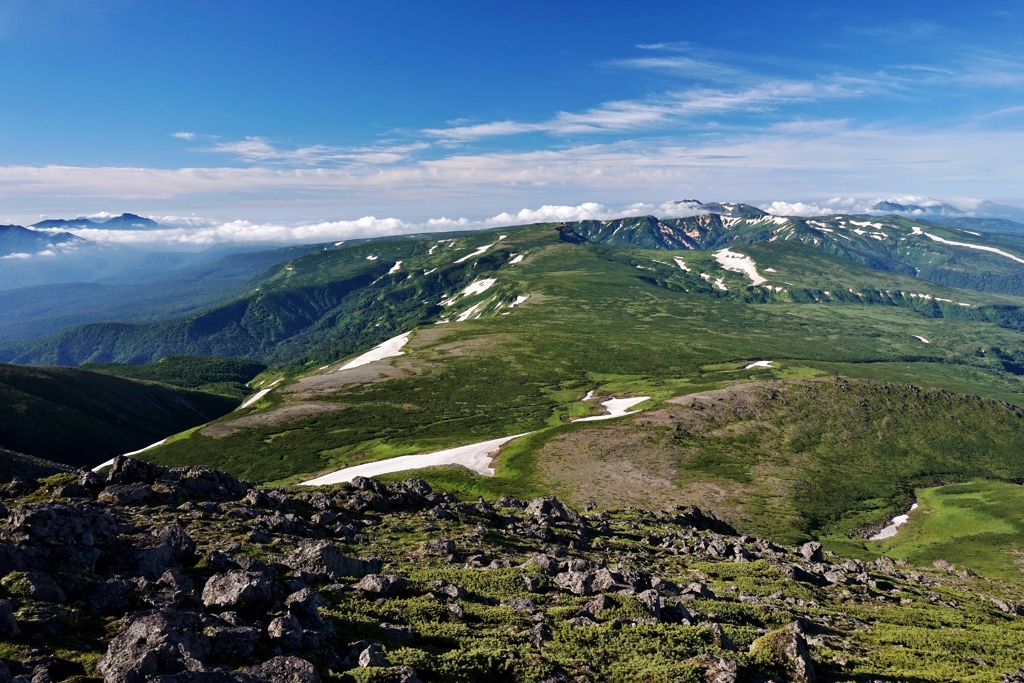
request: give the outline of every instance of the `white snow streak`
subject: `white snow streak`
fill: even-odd
[[[767,368],[772,367],[772,360],[761,360],[760,361],[756,361],[746,365],[744,369],[750,369],[758,367],[763,367]]]
[[[399,271],[401,267],[402,261],[398,259],[394,265],[388,272],[388,274],[393,274]]]
[[[471,258],[476,257],[481,255],[494,245],[494,243],[485,245],[478,248],[473,252],[469,254],[454,261],[454,263],[461,263]]]
[[[274,385],[275,385],[282,380],[278,379],[273,382],[265,388],[255,394],[242,403],[237,410],[243,409],[253,404],[270,392]]]
[[[896,535],[900,526],[906,523],[909,519],[909,513],[896,516],[892,519],[892,523],[875,534],[868,540],[882,540],[890,538]],[[917,503],[913,503],[910,509],[911,512],[919,507]]]
[[[402,348],[409,341],[410,331],[389,339],[369,351],[359,356],[342,366],[339,370],[346,370],[356,368],[382,359],[404,355]]]
[[[930,344],[930,341],[922,336],[916,335],[910,335],[916,338],[922,342],[926,344]]]
[[[495,472],[491,464],[493,456],[506,443],[526,434],[519,434],[432,453],[402,456],[342,469],[301,483],[307,486],[319,486],[351,481],[356,476],[371,477],[395,472],[447,465],[461,465],[482,476],[493,476]]]
[[[923,233],[929,238],[934,241],[945,244],[955,246],[959,246],[994,253],[1024,264],[1024,259],[1013,255],[1009,253],[993,247],[978,245],[947,240],[928,233]]]
[[[577,419],[573,422],[600,421],[633,414],[628,409],[650,398],[649,396],[643,396],[641,397],[619,399],[610,399],[601,403],[610,413],[606,415],[592,416]]]
[[[751,279],[754,286],[760,285],[768,280],[759,275],[756,268],[756,264],[750,257],[738,252],[733,252],[727,248],[715,253],[715,258],[721,267],[729,271],[734,272],[744,273]]]

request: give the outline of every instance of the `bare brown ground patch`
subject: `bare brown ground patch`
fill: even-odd
[[[740,529],[757,531],[770,519],[796,519],[791,503],[795,469],[804,458],[791,453],[784,455],[773,449],[773,443],[785,440],[785,428],[771,422],[771,402],[785,399],[785,382],[773,381],[743,384],[669,399],[665,408],[646,412],[627,422],[580,430],[549,441],[538,453],[537,470],[541,478],[556,494],[577,505],[593,499],[601,507],[639,506],[654,509],[687,503],[707,509]],[[750,435],[762,445],[758,459],[749,466],[749,483],[687,468],[686,464],[723,440]]]
[[[278,390],[281,394],[300,400],[321,396],[337,392],[346,386],[357,384],[371,384],[404,377],[412,372],[411,364],[388,358],[347,370],[325,370],[319,373],[304,377]]]
[[[339,409],[338,405],[330,403],[318,402],[302,402],[279,407],[266,412],[247,415],[234,420],[212,424],[202,429],[201,433],[208,436],[218,438],[227,436],[240,429],[284,423],[315,415],[333,412]]]

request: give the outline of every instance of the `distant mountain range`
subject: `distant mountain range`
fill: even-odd
[[[94,221],[88,218],[80,217],[72,220],[60,219],[49,219],[35,223],[31,227],[37,229],[87,229],[91,228],[102,229],[130,230],[155,229],[163,227],[154,220],[129,213],[125,213],[106,220]]]
[[[15,225],[0,226],[0,257],[10,257],[18,255],[28,255],[61,245],[67,246],[72,244],[86,241],[68,232],[60,232],[56,233],[44,232]]]

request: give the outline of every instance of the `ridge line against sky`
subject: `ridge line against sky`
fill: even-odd
[[[508,206],[661,203],[666,197],[819,203],[834,196],[865,198],[905,194],[1024,201],[1024,59],[1021,2],[979,3],[970,11],[922,4],[868,3],[855,11],[791,2],[787,11],[740,2],[727,28],[715,33],[688,28],[717,18],[712,9],[679,11],[659,2],[642,6],[650,16],[626,16],[611,3],[596,3],[597,18],[583,17],[555,3],[569,30],[582,26],[598,37],[583,49],[565,40],[550,48],[546,26],[529,24],[539,10],[529,3],[507,17],[511,28],[525,23],[535,28],[513,55],[471,37],[459,63],[442,47],[421,51],[430,33],[467,35],[495,18],[482,8],[446,14],[456,4],[440,3],[436,18],[422,16],[412,3],[385,3],[382,10],[347,10],[320,3],[261,16],[232,1],[204,15],[208,32],[179,43],[196,3],[184,2],[175,14],[167,3],[0,0],[0,78],[10,95],[0,106],[0,222],[31,223],[39,214],[89,213],[125,204],[144,214],[200,214],[231,220],[310,223],[373,213],[419,224],[436,215],[460,215],[479,222]],[[275,21],[317,35],[320,25],[366,29],[337,42],[300,46],[309,36],[284,32],[248,65],[226,51],[270,31]],[[109,89],[103,78],[119,80],[133,96],[123,108],[94,94],[78,107],[39,107],[91,85],[100,93]],[[399,15],[395,36],[413,36],[408,47],[393,39],[386,52],[362,53],[377,36],[377,22]],[[252,109],[253,94],[212,93],[218,83],[246,78],[268,112]],[[88,32],[95,54],[76,53],[58,41],[72,30]],[[125,57],[138,39],[125,27],[148,25],[154,30],[135,64]],[[25,55],[23,46],[42,37],[55,40],[45,56]],[[141,85],[163,74],[170,92],[155,94]],[[70,82],[81,69],[72,56],[93,70],[86,82]],[[221,58],[204,74],[195,63],[212,55]],[[359,107],[331,108],[329,102],[355,98]],[[103,39],[124,36],[111,52]],[[207,97],[197,110],[193,89]],[[507,92],[523,82],[535,88]],[[289,79],[310,87],[298,92]],[[547,60],[533,54],[543,44]]]

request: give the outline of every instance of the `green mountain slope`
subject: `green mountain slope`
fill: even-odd
[[[953,293],[950,285],[994,293],[1024,291],[1024,266],[1011,251],[1024,254],[1024,242],[1008,235],[979,237],[944,227],[895,218],[884,224],[843,217],[812,219],[705,214],[695,217],[660,221],[650,217],[530,227],[459,235],[442,239],[419,237],[367,242],[309,254],[274,267],[259,277],[242,297],[190,316],[143,324],[98,323],[74,327],[39,340],[7,344],[0,348],[0,361],[73,365],[89,362],[145,363],[170,355],[221,355],[245,357],[276,365],[322,362],[365,348],[412,327],[444,319],[446,306],[441,305],[450,295],[500,269],[512,267],[515,257],[557,242],[572,244],[602,244],[615,248],[607,258],[651,272],[643,277],[687,292],[768,301],[846,301],[906,306],[938,316],[987,320],[1015,329],[1024,328],[1020,300]],[[784,272],[776,268],[760,274],[767,282],[750,290],[750,279],[732,278],[733,290],[709,277],[717,264],[691,273],[671,258],[637,254],[629,249],[688,250],[682,261],[715,264],[713,251],[743,243],[755,247],[802,245],[883,272],[915,276],[901,280],[864,271],[842,283],[827,272],[849,272],[832,260],[810,268],[818,273],[816,288],[801,285],[794,278],[807,280],[807,261]],[[479,257],[459,260],[484,246]],[[491,299],[491,306],[514,299]]]
[[[753,287],[749,275],[723,269],[714,251],[667,252],[566,241],[551,225],[511,231],[497,244],[494,235],[478,235],[461,250],[436,242],[404,259],[390,286],[414,286],[439,255],[469,272],[457,284],[419,302],[440,311],[415,331],[402,357],[351,370],[339,370],[344,354],[317,359],[305,367],[268,369],[253,386],[259,389],[280,378],[281,382],[250,407],[146,454],[165,463],[211,463],[250,478],[275,481],[403,454],[423,452],[551,427],[562,430],[567,419],[602,412],[596,401],[581,401],[590,390],[607,396],[648,395],[660,400],[753,379],[790,379],[838,372],[849,376],[910,382],[1024,404],[1018,361],[1024,359],[1024,334],[988,320],[998,306],[1015,312],[1022,302],[1012,297],[949,289],[909,276],[871,270],[803,245],[781,242],[731,247],[748,258],[767,281]],[[321,276],[341,253],[293,262],[281,276],[302,283]],[[538,492],[551,483],[532,478],[532,464],[509,479]],[[410,330],[381,318],[382,338]],[[458,265],[452,262],[484,245],[495,245]],[[454,296],[470,276],[478,283],[468,294]],[[746,367],[756,360],[773,360],[774,367]]]
[[[564,224],[563,232],[586,241],[620,246],[631,245],[654,249],[714,249],[736,244],[769,243],[779,241],[801,243],[875,269],[912,275],[948,286],[1019,295],[1023,294],[1024,238],[1014,235],[986,234],[893,216],[878,218],[842,215],[811,218],[768,216],[737,217],[703,214],[679,219],[630,218],[607,221],[586,221]]]
[[[169,356],[152,363],[137,365],[110,363],[91,363],[83,365],[83,369],[122,377],[159,382],[175,386],[230,396],[241,399],[252,392],[245,384],[267,368],[263,364],[243,359],[224,357]]]
[[[115,455],[140,449],[170,434],[181,431],[223,415],[238,405],[236,399],[153,383],[141,382],[72,368],[19,366],[0,364],[0,447],[76,466],[93,466]]]

